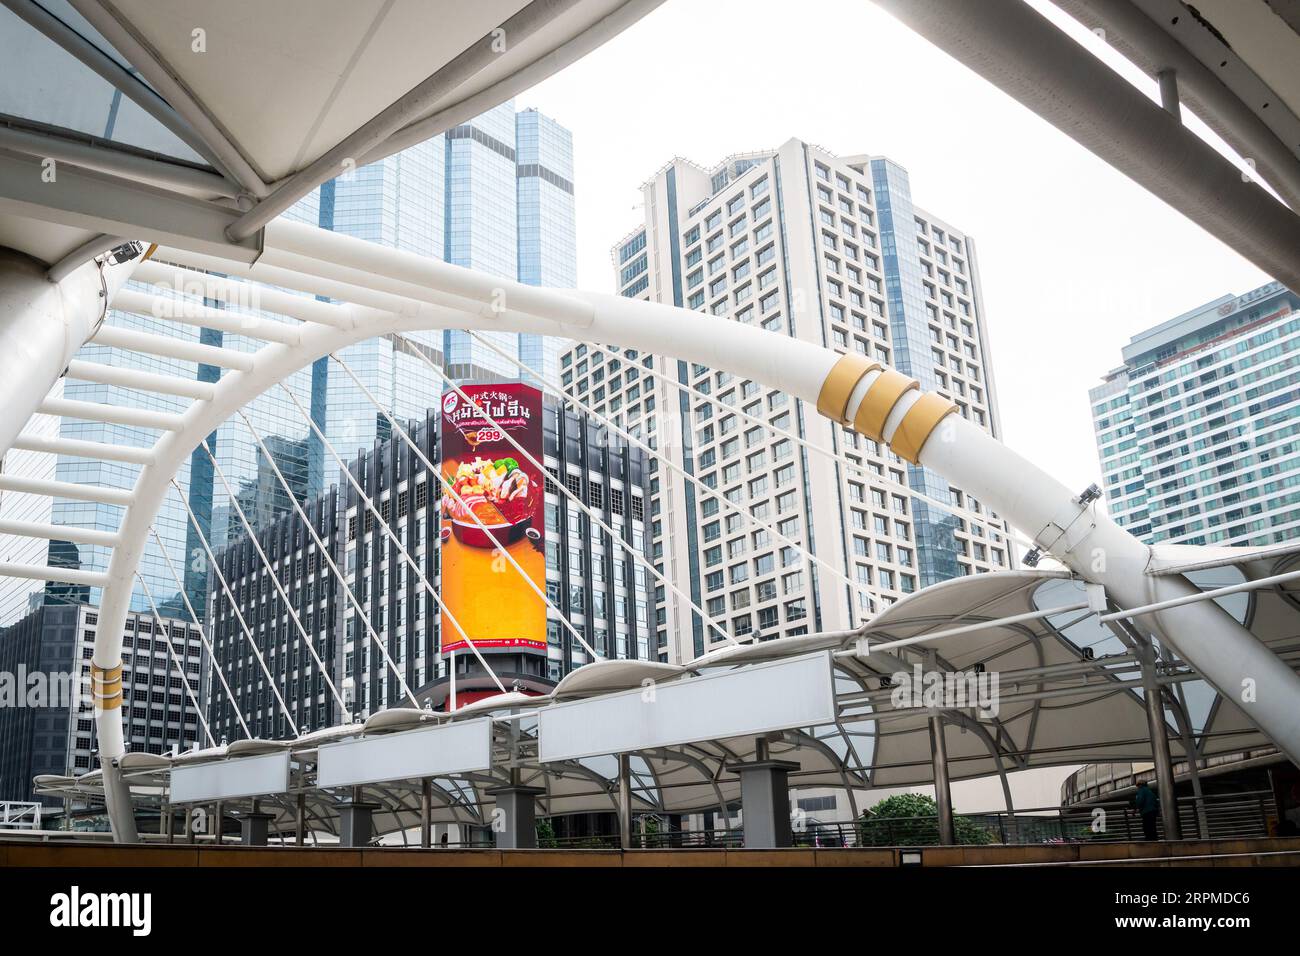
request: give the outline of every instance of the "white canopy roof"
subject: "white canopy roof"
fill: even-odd
[[[662,0],[249,0],[8,0],[0,9],[0,243],[52,264],[100,237],[149,238],[252,261],[259,227],[324,181],[417,143],[481,114],[571,63],[635,22]],[[60,164],[56,187],[41,180],[42,162],[52,158]]]
[[[571,674],[547,698],[511,693],[475,702],[448,717],[414,710],[389,710],[372,716],[364,723],[321,729],[289,741],[240,741],[218,749],[167,758],[129,755],[123,768],[139,800],[157,800],[170,763],[234,759],[286,747],[307,776],[305,792],[315,828],[334,832],[340,795],[313,787],[316,749],[322,742],[411,729],[426,723],[494,717],[493,770],[435,779],[435,821],[480,824],[491,817],[492,789],[508,782],[510,750],[517,745],[521,784],[542,788],[541,813],[550,815],[615,809],[617,762],[613,755],[543,764],[536,762],[538,712],[554,704],[638,688],[645,679],[681,681],[826,649],[835,650],[836,721],[823,726],[787,729],[768,735],[769,757],[798,764],[790,777],[791,788],[842,788],[857,802],[866,789],[931,783],[930,710],[894,696],[896,686],[920,662],[943,671],[998,674],[997,708],[982,714],[977,702],[943,709],[951,777],[963,779],[1051,765],[1152,759],[1138,668],[1124,641],[1087,611],[1066,611],[945,636],[939,632],[1078,604],[1085,599],[1084,585],[1060,570],[1020,570],[959,578],[925,589],[889,607],[860,632],[810,635],[723,649],[684,668],[618,660],[588,665]],[[730,767],[756,757],[755,738],[743,737],[656,748],[631,755],[636,811],[674,813],[716,809],[739,800],[739,780]],[[1181,662],[1169,658],[1163,674],[1178,687],[1201,756],[1269,745],[1236,707],[1221,699]],[[375,823],[382,834],[418,825],[420,782],[397,780],[363,787],[363,797],[382,806]],[[1228,608],[1253,625],[1294,634],[1298,610],[1287,596],[1270,591],[1244,597]],[[39,792],[94,797],[100,788],[98,772],[76,778],[37,778]],[[261,809],[280,813],[283,826],[291,826],[294,801],[288,795],[261,799]],[[1169,728],[1175,760],[1185,754],[1176,720]],[[1294,664],[1298,653],[1279,639],[1276,648]],[[879,650],[893,641],[924,638],[904,647]]]

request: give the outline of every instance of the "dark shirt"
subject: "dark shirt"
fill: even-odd
[[[1149,788],[1139,788],[1134,797],[1134,803],[1139,813],[1143,815],[1157,812],[1159,804],[1157,795]]]

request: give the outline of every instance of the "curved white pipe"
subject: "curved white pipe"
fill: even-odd
[[[47,267],[36,260],[10,249],[0,249],[0,456],[4,456],[75,354],[91,335],[107,309],[107,303],[129,276],[133,263],[103,266],[91,259],[56,283],[47,278]]]
[[[212,400],[197,402],[184,413],[180,429],[164,434],[155,447],[155,461],[142,469],[110,563],[93,660],[104,669],[117,665],[133,577],[155,516],[175,472],[203,438],[256,396],[327,353],[383,333],[449,328],[565,335],[679,357],[781,389],[816,406],[831,373],[844,357],[822,347],[671,306],[600,294],[546,290],[503,281],[493,283],[508,311],[496,313],[482,307],[483,284],[455,275],[454,293],[476,299],[462,309],[405,299],[396,313],[365,306],[334,306],[351,321],[304,325],[298,346],[271,343],[256,353],[251,368],[222,376]],[[958,415],[947,414],[920,447],[920,463],[949,478],[1021,528],[1087,580],[1103,584],[1119,605],[1140,606],[1153,596],[1171,597],[1196,590],[1186,579],[1167,574],[1157,581],[1145,573],[1150,550],[1109,520],[1076,503],[1066,487]],[[1216,604],[1204,602],[1160,614],[1154,622],[1181,655],[1242,708],[1295,760],[1300,754],[1300,678]],[[415,256],[346,237],[278,221],[267,229],[267,243],[295,256],[315,257],[315,272],[339,294],[338,274],[369,287],[369,295],[358,288],[358,299],[374,301],[374,289],[391,299],[421,280],[446,293],[446,267]],[[110,815],[119,840],[135,839],[128,797],[112,764],[125,751],[119,709],[97,713]],[[906,432],[905,421],[923,396],[912,389],[889,407],[883,434],[889,442]],[[848,421],[870,401],[871,387],[883,374],[870,372],[845,392]],[[1242,701],[1238,689],[1245,678],[1257,682],[1256,703]],[[283,269],[267,265],[264,273],[283,280]],[[245,272],[253,280],[262,275],[256,264]]]
[[[1149,603],[1199,594],[1201,590],[1182,575],[1149,575],[1150,549],[1094,507],[1077,506],[1069,489],[1041,469],[961,417],[950,415],[921,452],[921,462],[1025,529],[1039,529],[1035,538],[1057,558],[1087,581],[1101,584],[1119,607],[1140,607]],[[1238,706],[1295,762],[1300,756],[1300,677],[1273,652],[1218,604],[1205,600],[1145,615],[1135,620],[1160,635],[1222,695]],[[1074,516],[1081,517],[1068,531],[1062,526]],[[1065,536],[1052,541],[1059,527]]]

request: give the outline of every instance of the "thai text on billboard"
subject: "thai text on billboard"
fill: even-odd
[[[468,649],[461,628],[478,649],[526,649],[546,651],[546,606],[542,596],[546,587],[544,495],[544,476],[528,457],[542,462],[542,393],[534,387],[516,383],[462,387],[470,402],[453,390],[443,395],[441,433],[442,471],[447,483],[442,488],[441,561],[444,609],[441,616],[441,651]],[[505,435],[527,451],[527,457]],[[531,588],[519,569],[536,585]]]

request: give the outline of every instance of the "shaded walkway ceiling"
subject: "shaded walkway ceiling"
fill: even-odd
[[[15,248],[50,265],[100,235],[149,238],[250,260],[256,257],[258,228],[329,178],[430,138],[497,105],[571,63],[636,21],[662,0],[263,0],[1,0],[0,32],[0,247]],[[60,163],[56,180],[41,176],[47,158]]]

